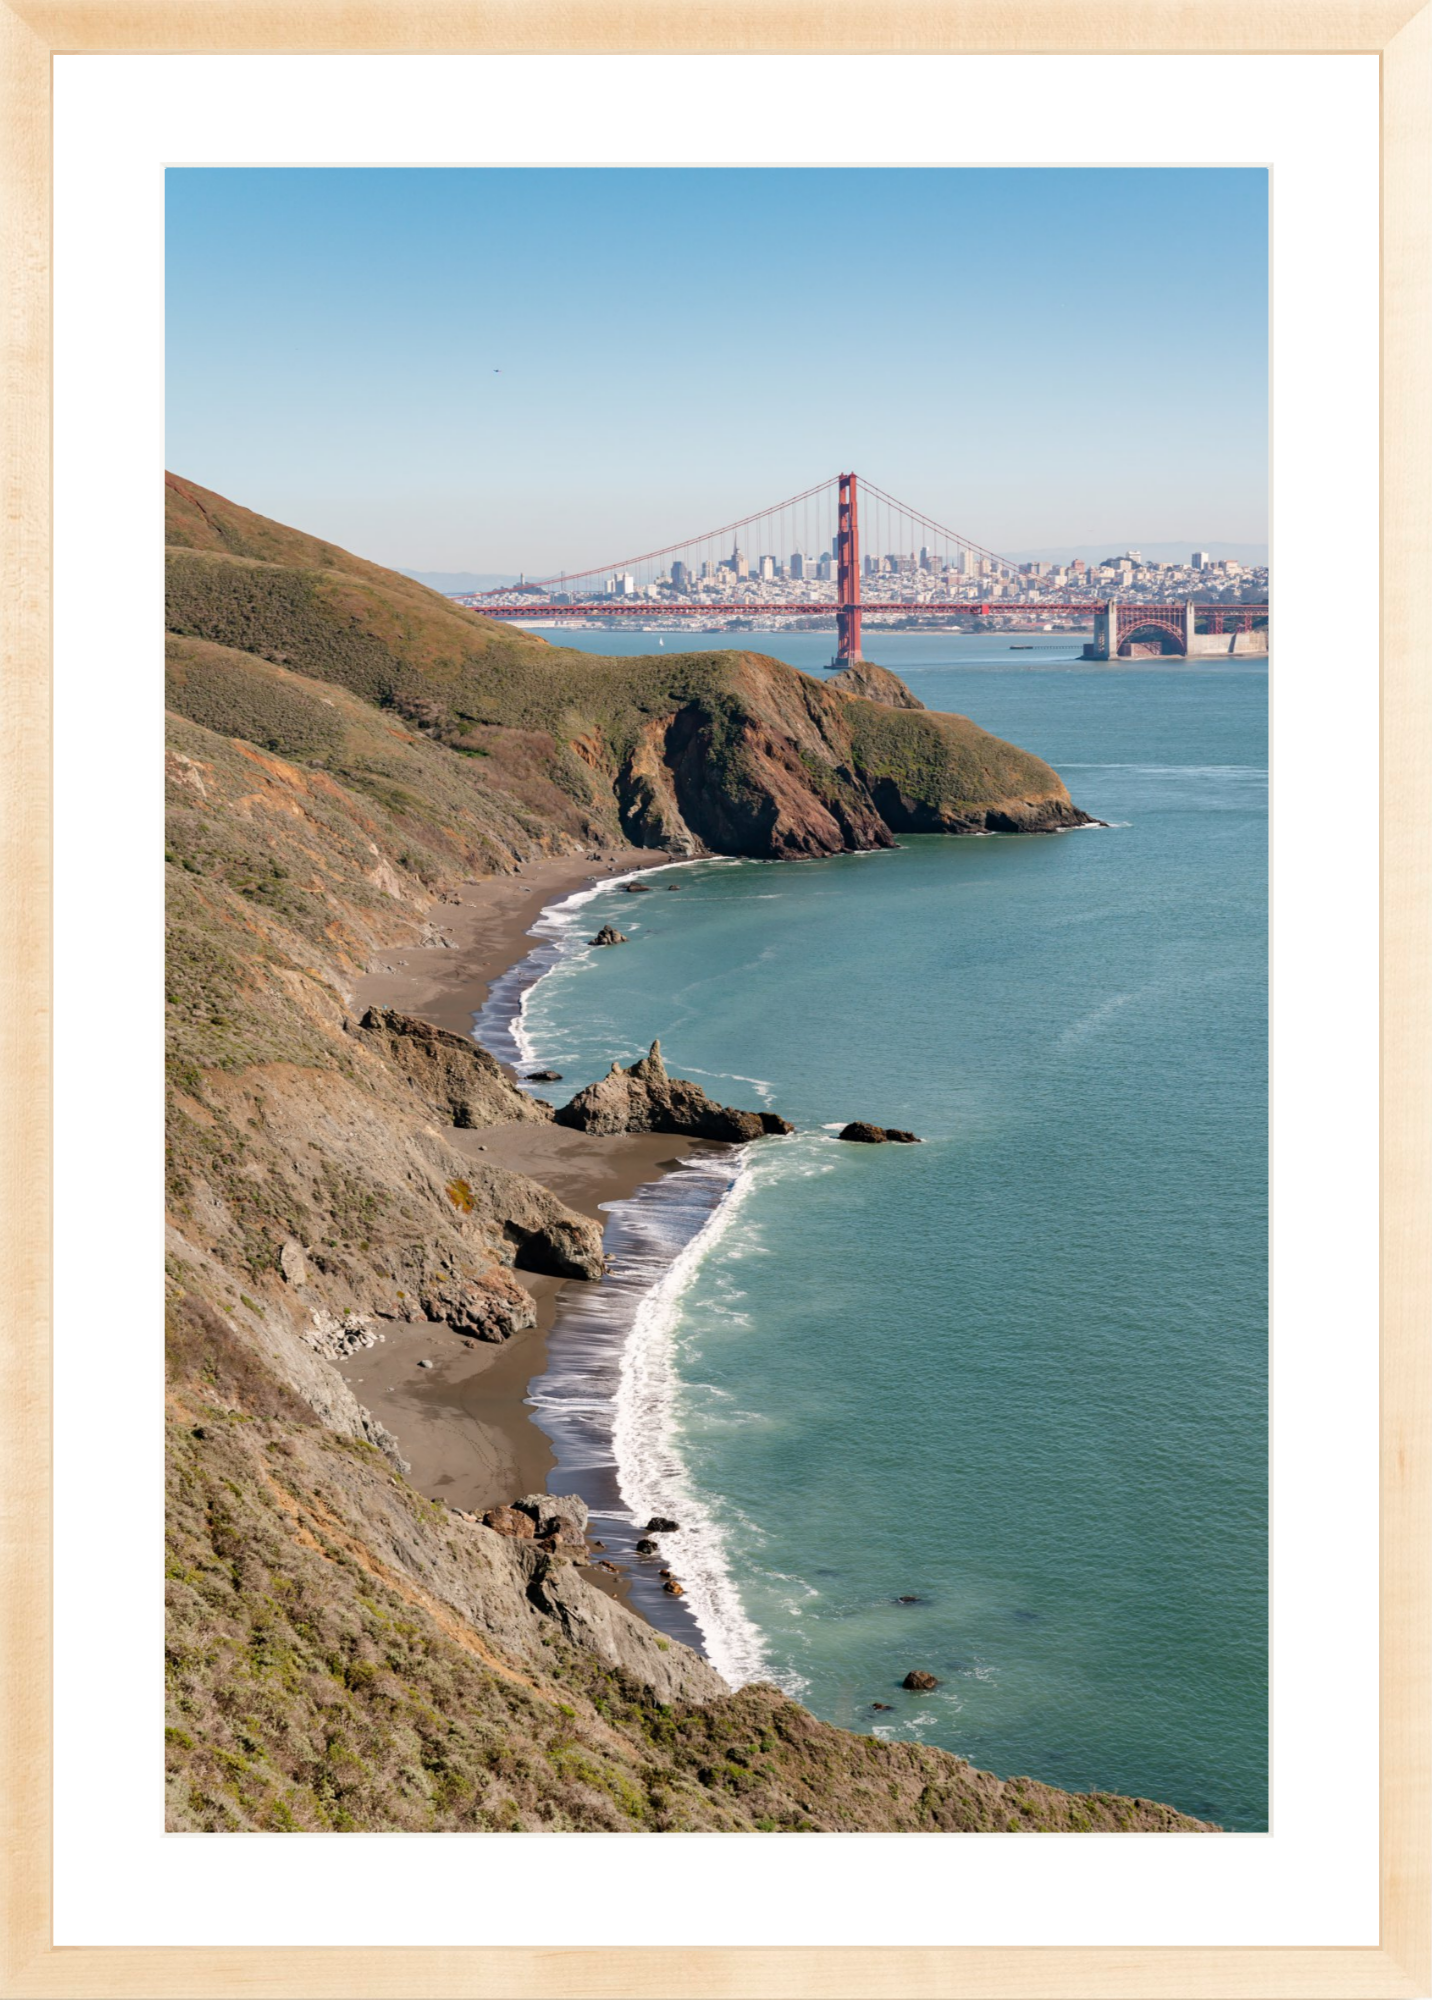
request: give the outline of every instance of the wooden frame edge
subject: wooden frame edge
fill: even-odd
[[[1432,679],[1419,642],[1432,580],[1432,0],[1257,0],[1166,8],[1115,0],[1095,14],[1071,1],[837,0],[694,6],[684,13],[666,0],[412,0],[276,0],[0,0],[0,247],[6,284],[0,436],[3,674],[0,690],[0,867],[7,892],[0,938],[0,1059],[9,1088],[0,1113],[0,1242],[7,1279],[9,1377],[0,1413],[0,1449],[10,1470],[0,1500],[5,1700],[0,1726],[0,1798],[6,1803],[0,1992],[12,1996],[242,1995],[545,2000],[550,1996],[827,2000],[1040,2000],[1404,2000],[1432,1992],[1432,1363],[1427,1344],[1432,1286]],[[50,1942],[50,1182],[50,676],[50,78],[52,53],[155,49],[759,51],[816,45],[823,49],[1181,52],[1381,52],[1383,76],[1383,536],[1382,581],[1384,828],[1383,883],[1382,1944],[1376,1949],[663,1949],[55,1949]]]

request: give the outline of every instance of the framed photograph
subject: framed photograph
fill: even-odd
[[[1432,584],[1432,8],[888,7],[762,10],[12,5],[5,30],[7,1120],[5,1125],[7,1994],[1406,1996],[1430,1989],[1427,1617],[1432,694],[1419,640]]]

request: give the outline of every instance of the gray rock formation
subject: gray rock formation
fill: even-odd
[[[369,1007],[354,1031],[383,1052],[408,1078],[421,1095],[456,1127],[473,1128],[524,1118],[538,1123],[552,1115],[544,1102],[517,1094],[496,1060],[472,1039],[438,1028],[418,1018],[388,1009]]]
[[[679,1642],[668,1640],[582,1576],[575,1567],[549,1555],[537,1553],[527,1595],[538,1610],[557,1621],[568,1640],[589,1649],[610,1666],[627,1670],[665,1701],[679,1699],[700,1703],[713,1701],[730,1692],[725,1682],[710,1664]]]
[[[769,1134],[790,1134],[793,1126],[771,1113],[746,1111],[718,1105],[697,1084],[668,1076],[657,1040],[647,1055],[626,1071],[615,1062],[607,1076],[577,1094],[569,1104],[555,1112],[557,1124],[604,1136],[632,1133],[659,1132],[742,1143]]]
[[[625,935],[616,930],[614,926],[606,923],[590,942],[595,947],[604,947],[623,944],[629,941]]]
[[[916,1134],[900,1128],[885,1128],[862,1121],[853,1121],[845,1126],[837,1135],[839,1140],[859,1143],[874,1144],[892,1143],[907,1144],[922,1143]]]

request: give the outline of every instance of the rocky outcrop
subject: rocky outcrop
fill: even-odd
[[[883,820],[893,831],[955,834],[1052,832],[1096,823],[1071,802],[1064,784],[1049,765],[983,730],[964,717],[928,711],[909,712],[875,700],[853,699],[849,704],[852,758]]]
[[[595,947],[607,947],[624,944],[629,941],[626,936],[617,930],[610,923],[602,926],[598,933],[590,942]]]
[[[924,706],[897,675],[874,662],[861,659],[830,678],[825,684],[845,694],[899,708],[922,710]]]
[[[900,1685],[905,1689],[912,1691],[934,1691],[940,1684],[936,1676],[924,1670],[911,1670],[904,1678]]]
[[[534,1522],[528,1513],[513,1506],[500,1505],[489,1509],[482,1515],[482,1524],[495,1533],[516,1539],[533,1540],[536,1532]]]
[[[598,1279],[605,1271],[601,1224],[569,1208],[541,1184],[525,1176],[498,1167],[469,1167],[466,1182],[456,1184],[467,1188],[475,1207],[493,1218],[512,1250],[515,1268],[563,1278]]]
[[[471,1038],[451,1033],[418,1018],[389,1009],[369,1007],[354,1030],[378,1048],[407,1077],[424,1099],[458,1128],[476,1128],[520,1118],[542,1123],[552,1115],[548,1106],[515,1090],[496,1060]]]
[[[885,1128],[862,1121],[851,1121],[837,1135],[838,1140],[869,1144],[897,1143],[904,1144],[917,1144],[922,1142],[913,1132],[899,1128]]]
[[[535,1324],[536,1308],[531,1296],[501,1265],[492,1264],[477,1283],[448,1272],[436,1273],[423,1279],[418,1298],[424,1316],[433,1321],[444,1322],[459,1334],[497,1344]]]
[[[658,1041],[654,1041],[648,1054],[628,1070],[614,1062],[609,1073],[556,1112],[556,1122],[570,1128],[604,1136],[632,1133],[657,1132],[743,1143],[767,1135],[790,1134],[794,1127],[772,1113],[740,1110],[715,1104],[698,1084],[668,1076]]]
[[[665,1638],[583,1577],[573,1565],[549,1554],[539,1554],[535,1561],[527,1594],[533,1604],[548,1617],[554,1619],[567,1640],[593,1654],[606,1665],[630,1673],[664,1702],[679,1699],[698,1703],[714,1701],[730,1693],[718,1672],[691,1650]]]
[[[535,1538],[551,1553],[563,1553],[576,1557],[585,1557],[587,1550],[586,1532],[589,1515],[585,1502],[577,1495],[558,1496],[543,1494],[530,1494],[514,1502],[514,1508],[524,1514],[532,1523]]]

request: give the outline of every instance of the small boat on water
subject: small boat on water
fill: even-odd
[[[1007,649],[1012,650],[1034,650],[1032,644],[1012,645]]]

